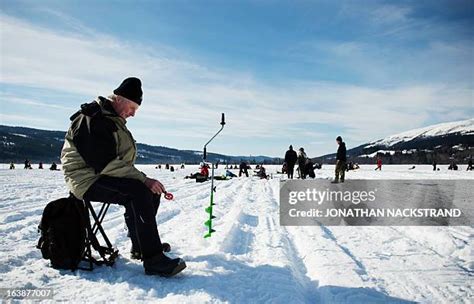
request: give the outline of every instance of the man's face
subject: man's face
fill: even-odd
[[[112,103],[115,111],[116,111],[118,115],[125,119],[127,119],[130,117],[134,117],[136,112],[139,108],[138,104],[128,99],[121,96],[119,96],[117,102]]]

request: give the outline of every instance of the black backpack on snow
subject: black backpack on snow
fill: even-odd
[[[58,199],[47,204],[44,210],[40,224],[38,228],[41,234],[37,247],[41,252],[44,259],[49,259],[53,268],[60,269],[69,269],[73,270],[77,269],[86,248],[87,227],[85,215],[88,214],[83,202],[71,195],[70,197]]]
[[[71,194],[68,198],[62,198],[51,202],[47,204],[44,210],[40,224],[38,228],[41,233],[37,246],[41,251],[43,258],[51,260],[51,266],[56,269],[67,269],[74,270],[78,269],[89,270],[93,270],[93,264],[112,266],[117,258],[119,251],[113,248],[104,231],[100,229],[100,233],[108,245],[102,246],[99,242],[95,234],[99,230],[96,222],[94,231],[89,218],[89,212],[84,201],[79,200]],[[93,256],[92,248],[100,255],[99,260]],[[81,267],[80,262],[87,262],[88,266]],[[90,208],[92,208],[89,201],[88,203]]]

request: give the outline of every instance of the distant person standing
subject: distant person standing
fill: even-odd
[[[293,150],[293,146],[291,145],[290,144],[289,149],[285,154],[285,160],[287,172],[287,175],[289,179],[293,179],[294,169],[294,167],[297,161],[298,157],[296,151]]]
[[[10,170],[16,169],[15,168],[15,166],[13,162],[11,162],[10,165]]]
[[[472,157],[470,157],[468,162],[467,171],[471,171],[473,170]]]
[[[27,159],[26,159],[24,163],[24,169],[32,169],[30,161]]]
[[[298,152],[297,159],[298,165],[299,175],[301,179],[305,179],[306,177],[306,172],[305,168],[307,156],[305,152],[303,147],[300,147]]]
[[[345,174],[346,163],[347,159],[346,154],[346,148],[345,144],[342,140],[341,136],[336,137],[336,141],[339,146],[337,152],[336,159],[335,178],[333,182],[332,183],[344,182]]]
[[[249,167],[246,162],[244,162],[244,161],[240,163],[239,168],[240,169],[239,172],[239,176],[240,178],[242,174],[245,174],[247,178],[248,177],[249,177],[248,173],[248,169]]]
[[[433,167],[433,171],[436,171],[437,167],[437,163],[435,159],[434,158],[432,164]]]
[[[456,164],[454,159],[453,159],[450,164],[448,168],[448,170],[453,170],[457,171],[458,169],[458,168],[457,164]]]
[[[377,160],[377,168],[374,170],[380,170],[381,172],[382,168],[382,161],[381,157],[378,157]]]
[[[38,169],[43,169],[43,163],[41,162],[39,162]]]

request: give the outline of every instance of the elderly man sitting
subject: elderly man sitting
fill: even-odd
[[[157,180],[148,177],[134,166],[137,150],[134,138],[126,126],[127,118],[134,117],[142,102],[141,81],[137,78],[126,78],[110,97],[99,97],[91,103],[82,105],[80,110],[71,117],[71,125],[67,133],[61,155],[62,165],[67,185],[73,195],[79,199],[85,199],[119,204],[125,206],[125,218],[132,244],[132,255],[142,257],[146,275],[172,276],[182,271],[186,266],[185,262],[179,258],[171,259],[163,253],[163,245],[160,239],[155,218],[160,199],[160,194],[165,192],[165,187]]]

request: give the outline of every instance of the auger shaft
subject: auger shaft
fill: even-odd
[[[225,117],[224,113],[222,113],[221,120],[221,127],[219,131],[204,145],[203,152],[203,159],[204,165],[209,164],[211,165],[211,187],[210,202],[209,206],[205,210],[209,215],[209,219],[205,222],[205,226],[209,227],[208,228],[208,233],[203,238],[207,238],[211,237],[212,233],[215,232],[212,225],[212,220],[216,217],[213,215],[214,197],[214,193],[216,190],[214,186],[214,171],[215,167],[213,163],[211,162],[207,163],[206,161],[207,155],[207,145],[223,130],[225,123]]]

